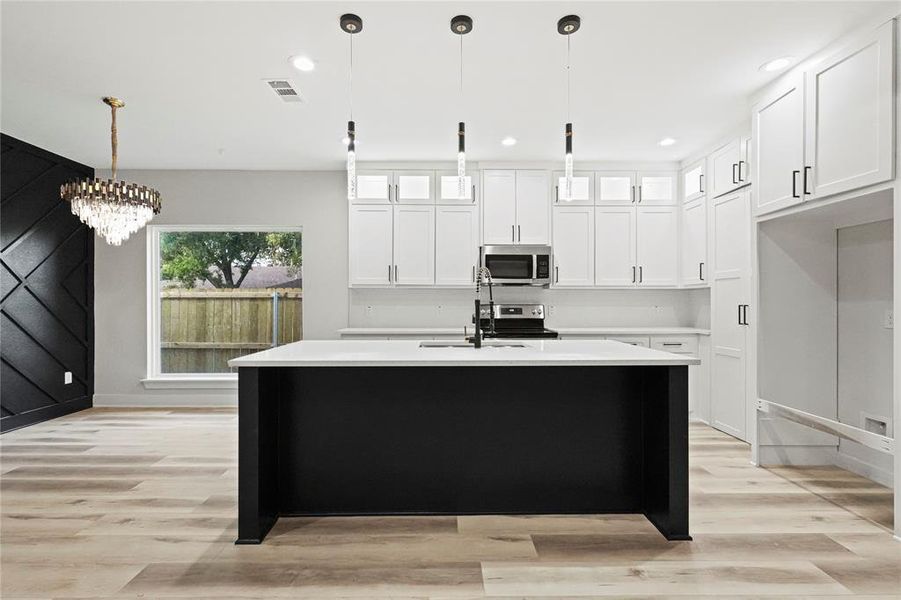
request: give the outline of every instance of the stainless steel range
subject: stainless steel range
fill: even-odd
[[[545,308],[542,304],[499,304],[493,304],[493,314],[490,306],[480,305],[480,324],[484,338],[515,339],[539,338],[546,339],[556,339],[559,333],[544,326]]]

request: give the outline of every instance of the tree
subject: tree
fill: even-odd
[[[260,262],[299,269],[302,263],[301,234],[296,232],[263,233],[259,232],[170,232],[161,235],[161,274],[163,279],[176,280],[186,287],[194,287],[196,280],[205,280],[217,288],[239,288],[254,265]]]

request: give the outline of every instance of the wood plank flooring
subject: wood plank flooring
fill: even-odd
[[[3,600],[74,598],[392,598],[398,600],[500,598],[792,598],[901,598],[901,544],[891,538],[891,491],[865,479],[833,467],[757,469],[748,463],[748,446],[707,427],[691,426],[691,526],[694,542],[668,542],[641,516],[498,516],[281,519],[262,546],[236,546],[236,416],[233,410],[91,410],[4,435],[0,440],[0,591]]]

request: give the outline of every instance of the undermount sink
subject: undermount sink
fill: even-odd
[[[462,341],[422,341],[419,345],[420,348],[474,348],[472,342]],[[526,348],[530,346],[522,343],[514,342],[483,341],[481,348]]]

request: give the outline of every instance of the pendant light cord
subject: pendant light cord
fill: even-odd
[[[465,112],[464,91],[464,69],[463,46],[463,35],[459,35],[460,41],[460,93],[461,115]]]
[[[350,120],[353,121],[353,53],[353,34],[349,34],[350,48],[350,58],[349,81],[349,93],[350,115]]]
[[[117,137],[117,125],[116,120],[117,106],[111,104],[111,164],[112,180],[116,180],[117,176],[117,165],[118,159],[117,152],[118,148]]]
[[[570,55],[571,35],[567,35],[567,64],[566,68],[567,82],[567,122],[571,122],[571,99],[570,68]]]

